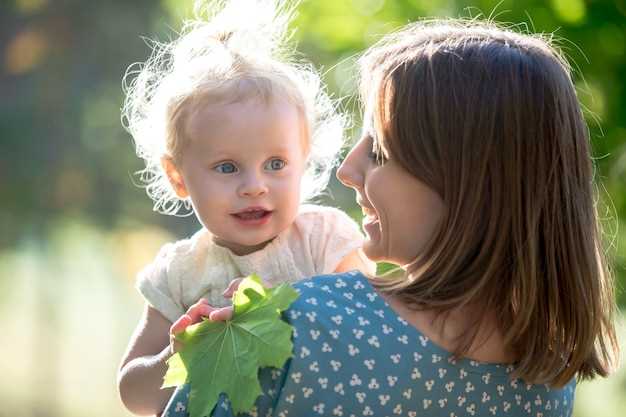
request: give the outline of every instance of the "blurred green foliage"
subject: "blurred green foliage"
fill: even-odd
[[[73,218],[86,220],[106,229],[129,223],[159,223],[177,234],[184,234],[196,227],[192,219],[182,222],[152,213],[150,200],[134,184],[133,173],[142,167],[135,156],[129,135],[122,129],[119,116],[122,99],[121,78],[129,64],[147,59],[149,49],[142,37],[164,40],[174,37],[182,18],[191,14],[192,1],[113,0],[94,2],[74,0],[6,0],[0,3],[0,152],[0,194],[4,199],[0,214],[0,248],[12,246],[25,236],[45,238],[52,225]],[[325,78],[336,97],[345,97],[346,108],[355,113],[355,123],[358,127],[358,108],[353,97],[355,80],[352,64],[356,55],[382,35],[409,21],[426,17],[470,17],[481,15],[534,32],[552,33],[572,62],[580,98],[586,109],[598,169],[597,177],[601,184],[599,207],[605,227],[607,243],[622,285],[626,282],[626,233],[617,225],[626,223],[626,82],[626,0],[552,0],[548,1],[478,0],[303,0],[293,26],[302,54],[325,71]],[[626,299],[622,290],[620,298],[623,305]]]

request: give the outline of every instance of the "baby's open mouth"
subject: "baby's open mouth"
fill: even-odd
[[[252,210],[248,210],[232,214],[236,217],[242,220],[252,220],[261,219],[268,216],[272,212],[267,210],[261,209],[254,209]]]

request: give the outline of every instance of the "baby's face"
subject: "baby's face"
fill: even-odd
[[[277,98],[266,103],[262,100],[252,99],[230,104],[214,106],[208,105],[191,116],[188,125],[189,143],[185,145],[179,165],[179,171],[184,182],[184,188],[191,200],[195,212],[200,221],[213,235],[217,243],[231,249],[238,254],[246,254],[259,249],[292,224],[298,212],[301,180],[306,164],[304,130],[298,110],[288,101]]]

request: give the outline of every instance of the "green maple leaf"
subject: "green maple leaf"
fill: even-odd
[[[281,320],[280,315],[299,295],[289,284],[284,284],[272,289],[263,288],[259,276],[251,275],[242,281],[233,297],[234,312],[231,321],[213,322],[207,319],[202,322],[189,327],[177,337],[184,345],[183,349],[168,360],[168,370],[164,378],[163,388],[189,383],[191,387],[189,402],[190,417],[201,417],[209,415],[217,402],[220,394],[224,393],[228,396],[235,414],[251,409],[257,397],[262,393],[258,378],[259,367],[281,367],[292,354],[291,326]]]

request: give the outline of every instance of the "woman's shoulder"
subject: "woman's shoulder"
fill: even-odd
[[[276,408],[278,412],[300,415],[312,415],[322,410],[355,410],[361,415],[437,415],[443,411],[457,415],[494,415],[492,409],[503,415],[527,415],[527,408],[536,415],[541,410],[545,416],[555,415],[544,409],[558,407],[558,412],[566,411],[572,400],[573,391],[549,389],[541,385],[528,386],[510,377],[512,369],[506,366],[456,359],[395,313],[362,273],[355,271],[346,273],[322,275],[294,284],[301,295],[286,312],[286,318],[294,327],[293,354]]]
[[[335,273],[317,276],[297,282],[293,286],[299,293],[299,297],[286,312],[286,317],[296,330],[300,329],[313,334],[319,332],[322,339],[327,338],[334,343],[344,343],[348,338],[338,339],[337,334],[350,332],[366,323],[371,323],[375,317],[385,317],[385,303],[373,288],[365,275],[358,271],[350,271],[343,273]],[[310,339],[303,335],[301,339],[295,338],[298,343],[315,343],[318,338]]]
[[[350,331],[350,326],[363,329],[363,333],[384,338],[388,346],[398,343],[420,351],[420,357],[428,357],[428,362],[421,365],[429,366],[433,364],[440,367],[444,364],[462,374],[466,373],[480,375],[488,374],[492,377],[510,378],[514,370],[514,364],[507,363],[487,362],[465,358],[456,358],[453,353],[436,342],[411,321],[405,320],[385,299],[362,272],[356,271],[342,272],[317,276],[297,282],[294,286],[300,295],[287,312],[291,321],[302,327],[315,327],[326,330],[330,328],[345,328]],[[303,315],[308,316],[307,320],[293,320]],[[356,337],[353,343],[362,343],[362,337]],[[360,331],[350,332],[354,335],[360,335]]]
[[[365,309],[364,299],[368,299],[372,301],[380,297],[379,296],[369,282],[368,278],[360,271],[355,270],[342,273],[335,273],[319,275],[306,279],[300,281],[294,284],[294,287],[301,295],[293,306],[310,308],[313,307],[321,307],[318,302],[326,300],[325,307],[333,309],[338,302],[345,307],[353,306],[359,309]]]
[[[353,283],[357,290],[365,288],[365,282],[369,282],[367,277],[360,271],[357,270],[347,271],[348,272],[336,273],[322,274],[311,277],[294,284],[294,287],[299,290],[304,288],[321,290],[324,286],[331,285],[336,285],[336,288],[340,289],[347,288],[349,281]],[[357,282],[361,282],[361,284],[357,284]]]

